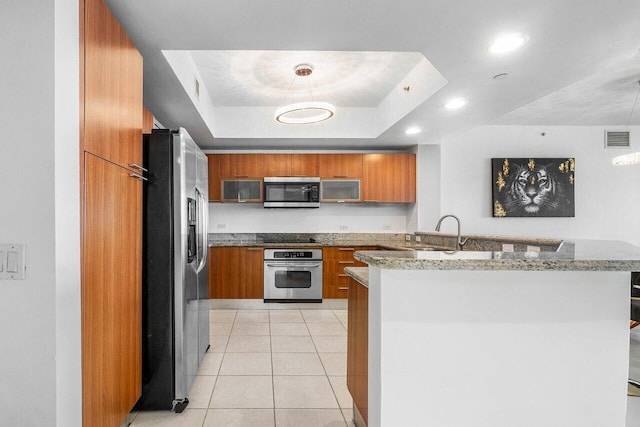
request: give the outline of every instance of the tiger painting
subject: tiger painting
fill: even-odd
[[[511,216],[520,217],[574,217],[574,207],[575,160],[571,158],[563,159],[537,159],[513,158],[511,159],[492,159],[494,175],[494,216],[499,217]]]

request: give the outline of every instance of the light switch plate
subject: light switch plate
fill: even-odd
[[[514,250],[514,245],[512,244],[502,244],[502,252],[513,252]]]
[[[421,243],[421,237],[419,236],[415,236],[415,240],[417,243]]]
[[[19,244],[0,244],[0,279],[15,280],[24,280],[25,278],[26,267],[25,258],[25,245]]]
[[[409,234],[405,234],[405,241],[410,242],[411,240],[411,235]]]
[[[527,252],[540,252],[540,247],[536,246],[532,246],[528,245],[527,248]]]

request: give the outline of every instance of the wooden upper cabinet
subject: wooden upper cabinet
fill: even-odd
[[[319,175],[318,154],[290,154],[290,163],[291,167],[290,172],[290,176],[318,177]]]
[[[318,177],[318,154],[264,154],[264,159],[263,168],[264,176],[278,176],[287,177],[291,176],[314,177]]]
[[[207,154],[208,164],[208,187],[209,201],[213,201],[217,202],[221,201],[221,187],[220,164],[220,155],[214,154]]]
[[[415,154],[364,154],[363,159],[363,201],[368,202],[391,203],[415,203],[416,183]]]
[[[319,174],[320,178],[363,178],[363,154],[323,154],[319,156]]]
[[[143,119],[142,132],[145,133],[151,133],[153,128],[154,122],[154,117],[152,113],[148,110],[144,107],[142,115]]]
[[[133,163],[142,165],[142,128],[143,122],[142,93],[143,65],[141,56],[120,25],[102,0],[85,0],[84,9],[84,64],[84,86],[80,92],[84,91],[84,130],[83,149],[105,159],[124,166],[128,166]]]
[[[220,178],[260,178],[264,176],[263,157],[265,156],[261,154],[219,154]]]
[[[264,176],[268,177],[289,176],[291,169],[291,160],[290,155],[286,154],[263,154],[263,172]]]

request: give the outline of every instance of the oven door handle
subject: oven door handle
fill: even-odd
[[[321,266],[321,264],[308,264],[302,265],[300,264],[296,265],[283,263],[281,264],[265,264],[269,267],[276,267],[297,268],[317,268]]]

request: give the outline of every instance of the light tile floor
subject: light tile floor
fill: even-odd
[[[352,426],[352,400],[346,386],[346,343],[347,311],[343,309],[308,310],[296,305],[270,305],[268,309],[258,310],[249,304],[246,309],[215,309],[210,312],[211,347],[204,360],[189,394],[190,404],[181,415],[165,411],[143,412],[132,414],[132,426],[203,427],[283,427],[287,426],[324,427]],[[640,381],[640,327],[631,331],[629,377]],[[628,397],[626,427],[640,427],[640,397]]]
[[[291,305],[275,306],[269,305],[269,309],[215,309],[210,311],[210,337],[211,345],[190,391],[188,408],[180,414],[163,411],[133,413],[133,426],[208,427],[286,427],[290,426],[321,427],[352,426],[352,400],[346,386],[346,345],[347,311],[329,305],[327,309],[306,309]]]

